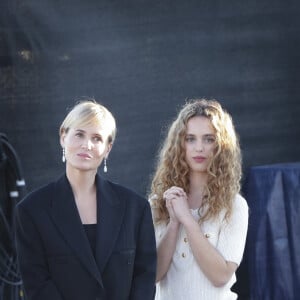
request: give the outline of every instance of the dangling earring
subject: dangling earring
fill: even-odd
[[[103,169],[104,173],[107,173],[108,169],[107,168],[107,160],[105,157],[104,162],[104,168]]]
[[[62,156],[62,161],[64,164],[66,160],[65,155],[65,148],[61,149],[63,150],[62,153],[63,151]]]

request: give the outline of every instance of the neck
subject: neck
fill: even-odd
[[[188,200],[190,208],[198,208],[201,206],[203,197],[204,195],[204,189],[206,185],[207,181],[207,173],[202,173],[198,172],[196,173],[192,173],[190,176],[190,188]]]
[[[94,190],[95,186],[95,179],[96,173],[93,169],[93,171],[82,171],[71,169],[67,166],[66,171],[66,175],[69,181],[75,196],[79,194],[85,193]]]

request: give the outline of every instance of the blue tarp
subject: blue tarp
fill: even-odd
[[[300,299],[300,163],[290,163],[253,167],[251,168],[245,182],[244,194],[249,205],[250,210],[249,227],[245,257],[248,265],[250,298],[252,300],[293,300]]]

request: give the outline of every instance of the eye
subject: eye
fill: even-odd
[[[77,137],[83,137],[83,133],[81,132],[76,132],[75,135]]]
[[[97,136],[93,137],[94,142],[102,142],[103,140],[101,136]]]
[[[195,139],[196,138],[192,136],[188,136],[185,138],[186,142],[190,143],[194,141]]]
[[[208,136],[204,137],[204,142],[208,144],[211,144],[215,142],[215,138],[212,136]]]

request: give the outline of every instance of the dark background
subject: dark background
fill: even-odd
[[[141,194],[146,195],[158,148],[167,127],[187,98],[197,97],[216,98],[232,114],[240,138],[243,154],[244,176],[250,166],[299,161],[300,157],[300,98],[299,76],[300,72],[300,1],[215,1],[191,0],[153,1],[47,0],[7,0],[0,3],[0,131],[6,134],[20,156],[27,185],[29,191],[57,177],[64,169],[61,159],[61,148],[59,144],[58,129],[67,111],[76,101],[85,97],[93,97],[111,110],[117,120],[118,132],[116,141],[108,162],[108,178],[130,187]]]

